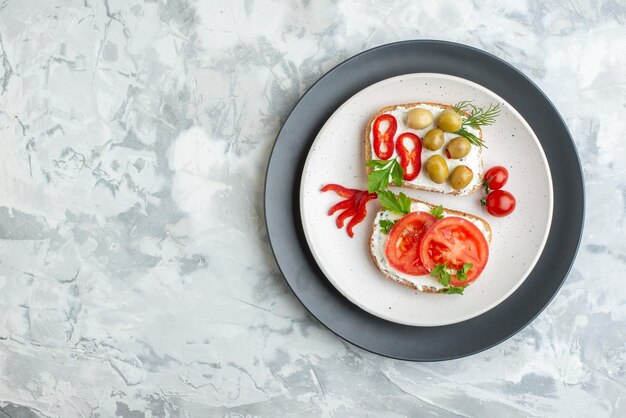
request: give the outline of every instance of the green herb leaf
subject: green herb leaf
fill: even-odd
[[[436,278],[440,284],[442,284],[445,288],[442,292],[449,294],[461,294],[462,296],[465,286],[450,286],[450,281],[452,278],[451,274],[447,270],[447,264],[436,264],[431,272],[431,276]],[[472,266],[470,263],[466,263],[461,270],[457,270],[457,278],[463,281],[467,280],[467,273]]]
[[[472,103],[469,101],[460,101],[455,105],[453,106],[453,110],[461,116],[463,117],[467,117],[467,113],[469,113],[469,105]]]
[[[479,137],[462,127],[462,128],[454,133],[458,135],[467,138],[470,143],[479,147],[483,147],[487,148],[483,140]]]
[[[473,264],[469,263],[465,263],[462,269],[458,270],[457,269],[456,277],[461,281],[466,281],[467,279],[467,273],[473,266]]]
[[[390,231],[396,223],[398,221],[393,221],[386,219],[381,219],[379,222],[380,227],[383,234],[389,234]]]
[[[396,159],[382,161],[380,160],[371,160],[365,164],[369,167],[373,167],[373,169],[368,176],[368,192],[373,193],[381,190],[385,190],[389,186],[390,176],[396,186],[401,186],[404,173],[404,171],[399,163]]]
[[[380,202],[383,208],[391,212],[405,215],[409,213],[411,206],[411,199],[402,192],[396,195],[392,192],[388,190],[381,190],[376,192],[378,196]]]
[[[441,219],[444,217],[443,213],[444,211],[443,206],[440,205],[435,207],[430,210],[430,214],[437,218],[437,219]]]
[[[475,105],[470,101],[461,101],[452,107],[459,115],[465,118],[463,125],[466,126],[470,126],[476,128],[480,126],[486,126],[491,125],[495,122],[495,118],[501,113],[500,104],[490,104],[486,107],[479,107]]]
[[[403,184],[404,171],[402,167],[397,161],[398,160],[394,160],[395,164],[392,165],[391,172],[391,177],[392,179],[394,184],[399,187]]]
[[[463,118],[461,129],[455,133],[466,138],[474,145],[486,147],[483,141],[477,136],[466,129],[468,127],[477,129],[482,126],[487,126],[495,123],[495,119],[501,112],[500,104],[490,104],[486,107],[479,107],[473,104],[469,101],[460,101],[452,108]]]
[[[375,159],[368,161],[366,164],[366,166],[370,167],[374,167],[375,169],[379,169],[384,167],[388,165],[388,164],[392,162],[392,160],[376,160]]]
[[[447,264],[436,264],[434,268],[433,268],[431,272],[431,276],[437,279],[440,284],[447,287],[451,279],[451,275],[447,271]]]
[[[487,107],[478,107],[468,102],[467,106],[471,109],[469,112],[470,114],[468,118],[463,122],[463,126],[469,126],[474,128],[478,128],[480,126],[486,126],[491,125],[495,122],[495,118],[499,115],[501,110],[499,104],[491,104]]]
[[[389,181],[389,172],[384,169],[378,170],[371,171],[368,177],[368,192],[371,193],[375,192],[379,190],[384,190],[388,187]]]
[[[445,291],[446,294],[458,294],[463,295],[464,287],[452,287],[454,286],[447,288]]]

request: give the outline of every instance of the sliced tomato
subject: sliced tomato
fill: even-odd
[[[462,269],[465,263],[471,263],[472,267],[467,273],[467,280],[461,281],[453,273],[450,286],[466,286],[476,280],[484,269],[489,257],[489,250],[487,241],[484,235],[472,222],[460,217],[445,217],[432,225],[425,233],[421,241],[419,253],[425,268],[430,272],[438,264],[445,264],[451,272]]]
[[[396,141],[396,151],[400,159],[400,163],[404,171],[403,179],[409,181],[414,179],[419,175],[421,168],[421,162],[422,144],[420,139],[416,134],[406,132],[400,135]],[[411,142],[412,144],[410,151],[405,144],[405,142]]]
[[[437,220],[434,216],[426,212],[412,212],[399,220],[390,231],[388,240],[385,247],[385,254],[391,266],[401,272],[412,275],[426,275],[428,271],[423,264],[419,254],[420,244],[424,232],[430,228]]]
[[[382,160],[388,160],[393,154],[394,147],[393,146],[394,137],[397,129],[397,121],[395,117],[389,114],[383,114],[374,121],[373,128],[373,134],[374,142],[373,146],[376,156]]]

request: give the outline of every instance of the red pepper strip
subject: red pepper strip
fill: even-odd
[[[397,127],[397,121],[395,117],[389,114],[382,114],[373,122],[373,146],[375,154],[382,160],[388,160],[393,154],[393,142]],[[387,122],[387,127],[385,131],[381,131],[381,122]],[[382,149],[383,144],[385,149]]]
[[[366,211],[360,209],[350,221],[347,226],[346,230],[349,236],[352,237],[354,236],[353,228],[364,219],[366,215]]]
[[[336,211],[350,208],[353,204],[353,203],[352,199],[347,199],[338,203],[332,207],[331,208],[328,212],[329,216],[333,215]]]
[[[396,150],[400,158],[400,164],[404,171],[403,179],[409,181],[414,179],[419,175],[421,168],[421,162],[422,144],[420,138],[416,135],[412,133],[403,133],[398,138],[396,142]],[[413,147],[410,152],[404,144],[404,140],[409,140],[413,143]]]
[[[354,236],[353,228],[358,224],[364,220],[367,214],[366,206],[367,202],[376,198],[377,198],[377,194],[373,193],[359,192],[364,194],[364,197],[362,201],[359,205],[356,215],[351,219],[347,226],[346,230],[349,236],[352,237]]]
[[[354,189],[349,189],[337,184],[329,184],[322,187],[321,191],[324,192],[329,191],[333,191],[339,195],[340,196],[346,198],[351,198],[356,195],[359,191],[360,190]]]
[[[352,217],[358,216],[360,212],[364,209],[364,199],[363,192],[358,192],[355,196],[353,200],[353,206],[349,209],[342,213],[337,219],[337,225],[342,227],[344,222],[348,216],[354,216]],[[350,233],[348,233],[351,237]]]
[[[355,208],[354,205],[349,209],[347,209],[342,212],[341,215],[337,216],[337,221],[336,219],[335,223],[339,229],[343,228],[343,223],[351,216],[357,215],[356,214],[356,206]]]
[[[367,202],[378,197],[376,193],[369,193],[366,191],[362,191],[355,189],[349,189],[336,184],[330,184],[323,187],[320,191],[324,192],[329,190],[334,191],[339,195],[346,198],[330,208],[328,212],[329,216],[339,211],[342,211],[336,220],[337,227],[341,229],[348,218],[351,218],[347,228],[347,232],[350,237],[354,236],[353,228],[365,218],[367,213],[366,208]]]

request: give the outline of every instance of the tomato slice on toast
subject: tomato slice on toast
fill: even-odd
[[[451,272],[462,269],[464,264],[473,264],[467,274],[467,280],[459,280],[454,272],[450,281],[451,286],[460,287],[469,285],[476,280],[484,269],[489,257],[489,247],[485,237],[478,227],[468,220],[463,218],[451,216],[437,221],[425,232],[420,243],[419,256],[426,270],[430,271],[438,264],[444,264]]]
[[[399,220],[390,231],[388,240],[385,247],[385,254],[387,259],[392,267],[401,272],[412,275],[423,275],[428,274],[428,271],[424,266],[420,258],[419,250],[422,237],[425,231],[429,229],[438,219],[429,213],[419,211],[410,213]]]

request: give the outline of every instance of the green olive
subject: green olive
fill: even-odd
[[[433,123],[433,114],[429,110],[421,108],[416,108],[408,111],[407,123],[408,127],[414,129],[423,129],[429,126]]]
[[[448,158],[459,159],[464,157],[468,155],[471,149],[471,144],[467,138],[458,136],[449,141],[446,147],[446,154]]]
[[[460,115],[451,109],[446,109],[438,116],[437,123],[438,127],[447,132],[454,132],[458,131],[461,127],[462,121]]]
[[[464,165],[459,165],[453,170],[448,179],[451,186],[455,189],[460,190],[468,186],[468,184],[472,181],[473,177],[473,173],[471,169]]]
[[[436,128],[427,132],[423,138],[422,144],[427,150],[435,151],[442,147],[444,140],[444,132],[440,129]]]
[[[429,158],[426,163],[425,167],[432,181],[436,183],[441,184],[448,178],[449,172],[447,164],[443,157],[438,155],[434,155]]]

